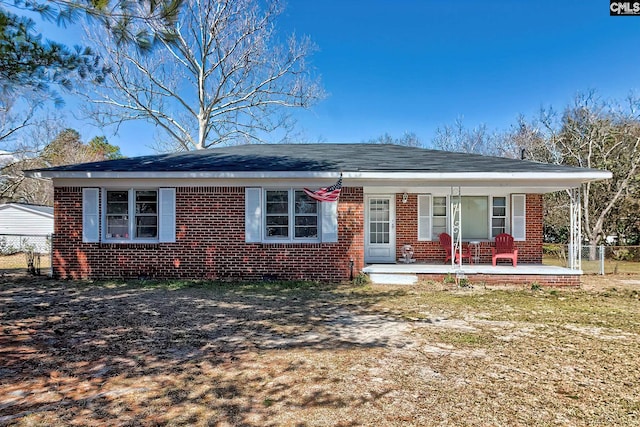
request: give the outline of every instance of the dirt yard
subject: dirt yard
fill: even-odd
[[[411,287],[325,286],[306,284],[223,285],[206,283],[79,283],[27,277],[15,273],[0,275],[0,425],[35,426],[103,425],[122,426],[181,425],[252,426],[604,426],[640,426],[640,276],[587,276],[583,290],[486,289],[481,286],[452,290],[434,282]]]

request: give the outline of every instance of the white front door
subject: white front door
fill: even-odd
[[[395,196],[391,195],[372,195],[366,197],[365,222],[366,226],[365,239],[365,262],[370,263],[395,263],[396,259],[395,246]]]

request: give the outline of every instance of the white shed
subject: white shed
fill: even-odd
[[[53,231],[53,207],[37,205],[33,205],[14,203],[0,204],[0,250],[8,251],[12,248],[16,251],[22,251],[26,245],[33,246],[37,252],[49,252],[50,243],[49,239]]]

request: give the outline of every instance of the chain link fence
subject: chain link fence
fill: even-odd
[[[0,269],[20,269],[26,267],[28,272],[35,275],[39,275],[43,273],[43,268],[50,273],[51,259],[50,260],[52,235],[0,234]]]
[[[591,246],[587,245],[582,247],[581,252],[581,263],[582,269],[585,274],[640,274],[640,246],[610,246],[606,245]],[[556,244],[545,244],[543,247],[544,251],[543,264],[549,265],[568,266],[568,256],[569,252],[568,245]]]
[[[0,234],[0,258],[11,259],[9,267],[0,264],[0,268],[25,268],[33,274],[41,274],[41,269],[49,272],[51,264],[50,259],[52,235],[30,235]],[[583,246],[581,252],[581,264],[584,274],[640,274],[640,246],[600,246]],[[543,249],[543,264],[568,267],[569,252],[568,245],[558,244],[544,244]],[[18,256],[24,253],[24,257]]]
[[[50,253],[51,249],[51,235],[35,235],[13,234],[0,234],[0,255],[10,255],[21,252],[30,251],[46,254]]]

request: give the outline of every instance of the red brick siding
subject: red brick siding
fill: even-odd
[[[405,244],[411,244],[414,250],[414,256],[418,262],[433,263],[444,263],[445,254],[438,241],[418,241],[417,235],[418,219],[417,194],[409,194],[407,202],[402,204],[402,194],[396,194],[396,252],[400,255]],[[543,200],[541,195],[535,194],[528,194],[526,198],[526,242],[515,242],[518,249],[518,263],[529,264],[540,264],[542,260],[543,216]],[[491,242],[481,242],[479,250],[480,258],[480,263],[491,263]],[[511,262],[508,260],[498,260],[499,264]]]
[[[472,285],[486,284],[489,285],[518,285],[529,286],[534,283],[548,287],[580,287],[580,275],[499,275],[477,274],[470,274],[465,277]],[[443,282],[446,276],[445,274],[418,274],[418,280]]]
[[[139,277],[221,279],[251,280],[269,278],[288,280],[297,279],[335,281],[348,279],[350,274],[350,259],[354,261],[354,275],[364,267],[363,254],[363,188],[343,188],[338,207],[339,230],[337,243],[309,244],[249,244],[244,242],[245,191],[244,187],[177,187],[176,192],[176,243],[140,244],[82,243],[82,187],[57,187],[55,191],[55,217],[53,251],[53,273],[62,278],[134,278]]]
[[[268,278],[336,281],[348,279],[350,274],[350,259],[354,262],[353,271],[356,275],[364,266],[364,208],[362,188],[344,187],[338,205],[338,243],[268,244],[244,243],[244,187],[177,187],[176,192],[176,243],[141,244],[82,243],[82,187],[57,187],[55,191],[55,235],[53,245],[53,268],[56,275],[63,278],[128,278],[133,277],[230,279],[249,280]],[[397,254],[400,255],[404,244],[413,244],[417,261],[440,263],[444,261],[444,253],[438,242],[417,242],[417,195],[411,193],[406,204],[402,204],[402,194],[396,194],[396,232]],[[516,242],[519,249],[519,263],[540,263],[542,256],[542,195],[527,195],[527,242]],[[481,246],[481,263],[491,263],[490,243],[484,241]]]
[[[518,249],[518,262],[538,264],[542,264],[543,247],[543,196],[540,194],[528,194],[526,197],[526,242],[515,242]]]

